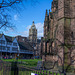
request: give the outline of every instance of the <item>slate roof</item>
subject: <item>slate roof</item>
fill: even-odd
[[[6,39],[7,42],[14,42],[12,41],[16,38],[14,37],[12,37],[5,35],[4,35]]]
[[[28,50],[32,51],[33,50],[32,43],[28,42],[19,42],[18,40],[18,44],[20,48],[20,49],[24,50]],[[13,42],[13,40],[17,37],[11,37],[3,34],[0,34],[0,37],[2,37],[2,35],[4,35],[7,42]]]
[[[7,42],[13,42],[13,41],[15,37],[12,37],[2,34],[0,34],[0,37],[2,37],[2,35],[4,35],[6,39]]]
[[[33,49],[32,45],[29,44],[31,43],[25,42],[18,42],[20,49],[24,50],[28,50],[32,51]]]
[[[21,44],[23,43],[21,42],[18,43],[21,50],[22,49],[25,50],[23,49],[27,50],[27,48]]]

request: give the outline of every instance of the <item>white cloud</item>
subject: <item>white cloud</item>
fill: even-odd
[[[43,37],[43,29],[44,23],[38,23],[36,24],[35,24],[37,29],[37,33],[39,34],[37,34],[38,38],[39,38]]]
[[[6,30],[5,33],[7,34],[14,31],[14,29],[13,28],[9,28],[9,30]]]
[[[14,36],[20,35],[23,36],[28,37],[29,35],[29,30],[31,26],[32,25],[28,25],[25,29],[27,30],[23,31],[18,31],[11,29],[5,32],[5,33],[10,35],[10,34]],[[44,23],[37,23],[35,24],[37,31],[37,37],[39,38],[43,37],[43,29]]]
[[[18,20],[18,15],[16,13],[14,16],[14,20]]]
[[[22,31],[24,32],[17,32],[22,35],[21,36],[29,37],[27,36],[29,35],[28,31]]]
[[[37,31],[37,37],[39,38],[43,37],[43,29],[44,23],[37,23],[35,24]],[[32,25],[29,25],[26,27],[27,31],[22,32],[22,34],[26,34],[27,37],[29,34],[29,30],[31,26]]]

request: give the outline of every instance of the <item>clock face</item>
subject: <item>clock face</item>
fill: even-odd
[[[35,29],[35,27],[32,27],[32,29]]]

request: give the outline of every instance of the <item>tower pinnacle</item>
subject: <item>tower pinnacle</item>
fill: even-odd
[[[33,22],[34,24],[34,19]]]
[[[46,16],[48,16],[47,9],[46,10]]]
[[[46,10],[45,21],[48,21],[48,13],[46,8]]]

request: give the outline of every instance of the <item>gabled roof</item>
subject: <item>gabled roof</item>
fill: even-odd
[[[0,34],[0,38],[1,37],[4,35],[7,42],[14,42],[12,41],[16,38],[14,37],[12,37],[2,34]]]
[[[25,50],[30,50],[30,51],[34,49],[32,47],[29,43],[25,42],[18,42],[20,49]]]
[[[12,37],[5,35],[4,35],[6,39],[7,42],[14,42],[12,41],[16,38],[14,37]]]
[[[18,42],[20,49],[27,50],[27,49],[23,44],[22,42]]]
[[[18,40],[18,44],[21,50],[28,50],[32,51],[33,49],[32,44],[29,42],[19,42]],[[13,40],[17,37],[11,37],[3,34],[0,34],[0,37],[2,37],[2,35],[4,35],[7,42],[13,42]]]

